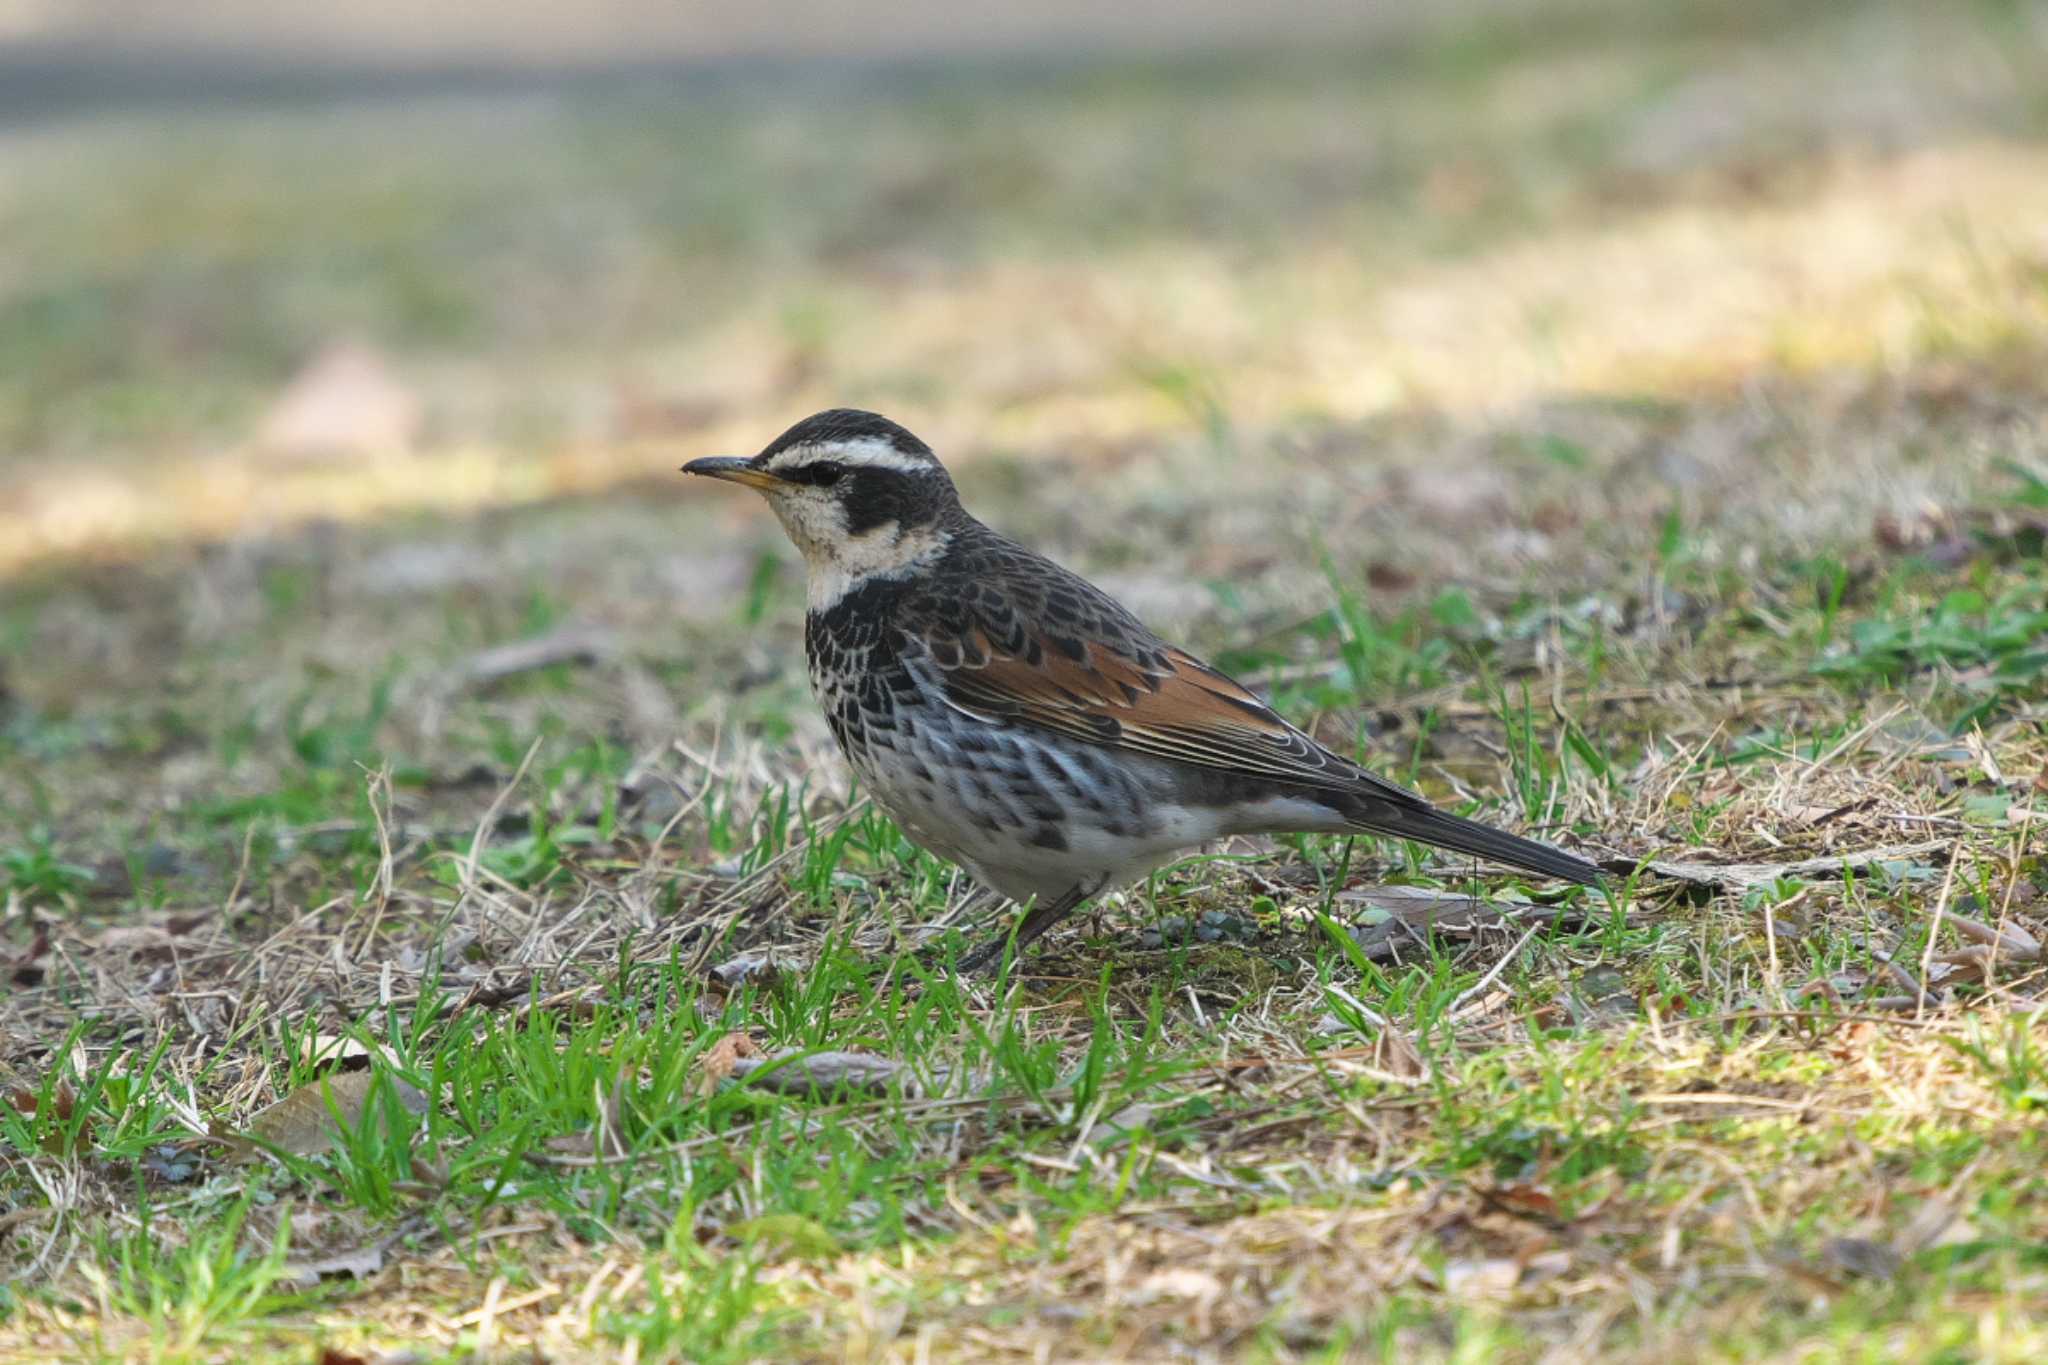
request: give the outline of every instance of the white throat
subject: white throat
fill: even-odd
[[[871,578],[896,576],[935,561],[950,542],[951,533],[933,524],[905,531],[892,520],[859,535],[806,546],[807,604],[810,611],[825,611]]]

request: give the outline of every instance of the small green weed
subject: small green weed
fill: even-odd
[[[15,892],[25,899],[56,905],[65,903],[90,884],[95,876],[92,869],[59,857],[54,839],[49,830],[40,827],[30,831],[25,843],[0,850],[0,892]]]
[[[1968,704],[1955,721],[1960,728],[1982,720],[2038,687],[2048,669],[2048,590],[2039,582],[2025,582],[1990,596],[1976,588],[1954,590],[1923,610],[1860,620],[1851,625],[1846,643],[1822,656],[1816,670],[1825,676],[1862,683],[1900,684],[1911,676],[1935,668],[1948,670]]]

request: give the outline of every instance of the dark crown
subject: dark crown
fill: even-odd
[[[756,462],[765,462],[793,447],[824,446],[850,441],[871,440],[885,442],[899,453],[938,465],[937,458],[925,443],[902,426],[874,412],[849,408],[836,408],[817,413],[798,422],[779,436],[755,457]]]

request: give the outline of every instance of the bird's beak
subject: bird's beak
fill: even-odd
[[[769,491],[786,486],[787,481],[776,475],[755,467],[744,457],[707,457],[694,460],[682,467],[682,472],[738,483],[761,491]]]

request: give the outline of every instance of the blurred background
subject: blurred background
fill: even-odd
[[[193,789],[273,790],[338,725],[337,752],[431,756],[448,731],[447,678],[474,677],[478,652],[539,638],[543,663],[603,656],[617,675],[480,700],[471,721],[512,734],[574,706],[628,746],[660,743],[744,681],[778,680],[738,716],[811,733],[791,667],[800,599],[790,552],[757,506],[673,474],[692,455],[751,451],[810,410],[847,403],[889,412],[937,446],[985,517],[1096,574],[1155,621],[1212,648],[1264,640],[1307,661],[1330,643],[1283,629],[1354,587],[1384,614],[1435,602],[1437,630],[1494,628],[1531,600],[1618,622],[1678,611],[1641,586],[1677,550],[1724,568],[1872,534],[1923,543],[1930,511],[1982,493],[1999,461],[2037,459],[2048,269],[2048,6],[2016,0],[1786,4],[1783,0],[1466,0],[1426,5],[1042,2],[1015,6],[656,3],[279,6],[243,0],[0,0],[0,677],[18,753],[94,773],[143,764],[153,796],[108,777],[100,800],[176,807],[183,752]],[[43,825],[85,798],[67,776],[6,794]],[[1352,679],[1361,693],[1443,676],[1420,668]]]
[[[584,493],[630,478],[662,479],[680,451],[749,450],[811,408],[845,402],[897,412],[950,453],[1103,454],[1164,431],[1300,432],[1398,410],[1502,411],[1550,394],[1688,394],[1755,374],[1903,364],[2036,335],[2048,258],[2048,29],[2040,5],[1468,0],[1422,6],[1035,3],[975,13],[935,4],[740,6],[624,0],[586,5],[272,6],[250,0],[0,0],[0,571],[299,523]]]

